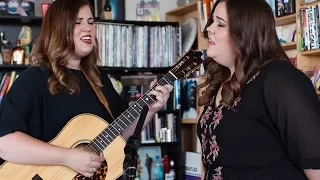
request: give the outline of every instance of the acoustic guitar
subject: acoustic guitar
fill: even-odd
[[[123,174],[124,149],[126,142],[121,135],[121,134],[134,120],[138,118],[143,107],[151,105],[156,99],[154,95],[148,95],[148,92],[155,88],[158,85],[172,84],[173,86],[174,81],[188,76],[200,67],[203,62],[201,58],[202,52],[190,50],[175,61],[168,73],[164,75],[161,79],[133,104],[110,124],[107,123],[104,119],[92,114],[80,114],[74,117],[68,122],[57,136],[51,141],[48,143],[58,146],[68,148],[81,148],[104,156],[105,160],[100,167],[95,173],[93,177],[89,178],[83,176],[70,168],[63,166],[41,166],[18,164],[6,162],[0,167],[0,180],[83,180],[87,179],[100,180],[115,180]]]

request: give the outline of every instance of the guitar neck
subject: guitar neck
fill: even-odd
[[[166,84],[170,84],[173,85],[174,81],[177,79],[174,74],[169,71],[166,75],[165,75],[152,87],[141,97],[117,118],[105,129],[97,136],[96,136],[90,144],[93,149],[97,152],[101,152],[118,136],[135,120],[139,117],[142,110],[145,106],[149,106],[150,105],[154,102],[156,101],[156,97],[153,95],[149,95],[149,92],[155,88],[156,86],[160,85],[162,86]]]

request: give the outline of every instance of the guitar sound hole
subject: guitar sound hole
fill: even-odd
[[[85,150],[89,152],[91,152],[95,154],[99,154],[102,155],[102,153],[96,152],[97,151],[92,148],[90,148],[89,143],[79,143],[81,144],[77,144],[74,148],[77,148]]]
[[[94,173],[93,177],[89,178],[86,177],[81,174],[76,174],[78,175],[74,177],[73,180],[105,180],[106,176],[107,176],[108,166],[107,162],[105,161],[104,161],[99,169]],[[90,143],[81,143],[77,145],[73,148],[78,148],[83,149],[90,152],[97,154],[101,154],[99,155],[103,156],[103,153],[98,153],[93,151],[92,149],[88,148],[88,144]]]

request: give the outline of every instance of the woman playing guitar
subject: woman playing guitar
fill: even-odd
[[[97,42],[92,8],[87,0],[56,0],[51,4],[44,18],[40,34],[33,46],[30,58],[32,62],[30,67],[20,74],[2,101],[0,109],[0,157],[6,161],[19,164],[38,165],[51,165],[66,166],[87,177],[91,177],[104,161],[104,157],[76,148],[64,148],[46,143],[56,137],[70,119],[78,114],[85,113],[95,114],[111,123],[113,119],[105,107],[99,100],[90,82],[102,92],[109,105],[112,115],[116,118],[128,107],[127,102],[120,97],[113,87],[111,82],[106,73],[101,70],[96,66],[99,52]],[[162,108],[168,99],[173,87],[169,85],[158,86],[149,93],[156,96],[156,101],[150,106],[144,126],[150,122],[156,112]],[[126,139],[134,132],[137,120],[122,132],[122,136]],[[156,84],[155,79],[150,85]],[[90,129],[83,129],[83,131],[90,131]],[[118,150],[123,153],[123,148]]]

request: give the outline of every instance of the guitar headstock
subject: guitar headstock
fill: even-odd
[[[203,60],[201,57],[203,53],[199,51],[195,51],[191,49],[183,55],[181,56],[175,61],[170,70],[171,73],[174,74],[177,79],[186,78],[200,67],[203,62]]]

